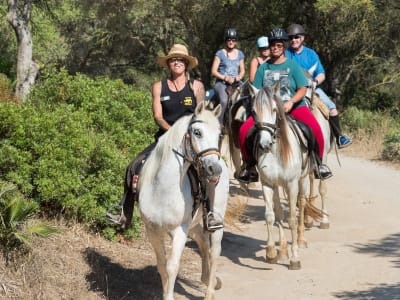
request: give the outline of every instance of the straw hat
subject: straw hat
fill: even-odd
[[[175,57],[181,57],[188,61],[188,65],[187,67],[189,70],[192,69],[198,65],[198,61],[197,58],[189,55],[186,46],[185,46],[181,44],[174,44],[166,56],[160,57],[158,59],[158,63],[163,67],[168,67],[168,59]]]

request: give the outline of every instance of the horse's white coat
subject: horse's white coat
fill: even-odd
[[[263,130],[259,131],[260,137],[258,146],[261,154],[257,158],[258,163],[257,166],[260,176],[264,198],[266,206],[265,215],[268,234],[266,255],[267,261],[276,262],[277,256],[272,229],[276,220],[280,231],[280,258],[287,258],[287,243],[283,233],[282,226],[283,217],[278,188],[282,187],[286,194],[289,206],[289,217],[288,221],[291,232],[291,249],[290,264],[289,268],[294,269],[300,268],[300,260],[298,250],[298,244],[305,245],[304,233],[303,214],[305,203],[305,195],[307,188],[308,165],[303,163],[306,158],[306,152],[301,146],[297,138],[294,133],[289,127],[286,121],[277,121],[285,118],[281,105],[281,100],[277,97],[276,93],[278,89],[273,92],[261,89],[258,93],[255,98],[253,109],[259,118],[259,123],[274,124],[278,125],[277,135],[276,139],[268,130]],[[296,212],[296,203],[299,202],[299,221],[297,221]],[[287,137],[286,141],[283,136]]]
[[[163,290],[163,299],[169,300],[173,298],[174,287],[179,268],[179,262],[189,235],[198,243],[202,260],[202,273],[201,280],[208,286],[207,290],[206,299],[212,299],[219,283],[216,275],[217,259],[221,252],[222,228],[211,234],[203,229],[202,208],[198,210],[194,218],[192,218],[193,200],[189,179],[185,174],[186,168],[183,158],[172,150],[185,154],[184,139],[189,127],[194,147],[194,152],[200,152],[206,149],[218,149],[220,133],[220,126],[217,118],[220,113],[219,105],[214,111],[206,110],[202,102],[196,109],[195,119],[203,121],[191,123],[191,116],[183,117],[176,122],[159,140],[156,147],[147,160],[143,167],[139,181],[139,209],[146,228],[148,237],[154,248],[157,259],[157,267],[161,277]],[[214,211],[218,212],[223,217],[225,213],[229,189],[229,177],[227,168],[223,160],[216,154],[202,156],[201,163],[209,176],[220,176],[215,192]],[[168,255],[165,244],[165,238],[168,234],[171,239],[171,249]]]

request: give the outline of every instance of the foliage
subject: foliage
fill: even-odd
[[[15,257],[18,253],[29,252],[31,243],[34,236],[47,237],[59,231],[54,227],[41,222],[28,223],[28,221],[34,217],[38,211],[38,204],[34,202],[25,200],[21,194],[14,192],[16,187],[1,181],[0,186],[0,250],[7,263]]]
[[[400,131],[398,126],[397,128],[392,130],[390,133],[385,136],[384,143],[384,148],[382,154],[382,158],[386,160],[393,161],[400,161]]]
[[[66,217],[83,221],[94,227],[104,228],[108,225],[104,217],[107,208],[118,202],[122,191],[122,185],[125,168],[131,158],[145,147],[152,142],[155,129],[148,92],[136,91],[120,82],[100,78],[95,80],[82,75],[70,76],[64,71],[43,78],[32,93],[30,100],[26,105],[6,104],[0,105],[0,138],[0,172],[3,179],[15,183],[23,194],[39,203],[46,214],[55,215],[62,214]]]
[[[0,102],[8,102],[13,101],[15,102],[16,100],[13,93],[10,80],[8,79],[6,75],[0,73]]]

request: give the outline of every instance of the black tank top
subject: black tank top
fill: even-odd
[[[180,117],[194,113],[196,106],[196,99],[193,91],[190,87],[191,83],[193,86],[193,80],[187,81],[183,89],[177,92],[170,90],[169,85],[168,87],[167,79],[163,79],[161,83],[161,97],[160,97],[163,114],[163,118],[172,126]],[[160,128],[156,136],[162,135],[165,131]]]

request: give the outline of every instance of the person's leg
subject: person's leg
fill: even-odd
[[[144,163],[145,160],[154,148],[156,144],[156,141],[143,150],[141,153],[130,162],[126,169],[124,181],[124,193],[120,203],[121,211],[118,216],[107,211],[106,218],[115,223],[121,225],[122,229],[127,229],[131,224],[133,216],[134,207],[134,203],[136,195],[136,186],[138,177],[137,177],[141,170],[137,170],[139,165]]]
[[[227,105],[228,100],[228,96],[226,92],[226,86],[225,84],[221,82],[217,82],[214,87],[216,93],[217,93],[219,100],[220,105],[221,103],[221,114],[219,117],[220,124],[223,124],[223,120],[225,112]]]
[[[320,98],[327,106],[329,110],[330,114],[329,121],[334,135],[338,146],[339,148],[343,148],[348,146],[352,143],[352,139],[342,134],[340,123],[338,112],[335,104],[321,88],[317,88],[316,91]]]
[[[319,162],[322,162],[324,151],[324,140],[322,131],[320,126],[318,122],[312,113],[307,106],[301,106],[291,111],[291,115],[296,119],[304,123],[310,127],[313,133],[318,145],[319,153]],[[320,163],[319,165],[318,174],[322,179],[326,179],[331,177],[332,173],[327,165]]]
[[[245,183],[258,181],[258,174],[255,168],[254,163],[250,163],[250,154],[248,152],[246,144],[246,138],[250,129],[254,126],[254,120],[251,115],[242,125],[239,130],[239,144],[242,155],[243,163],[242,171],[237,178],[240,181]]]

